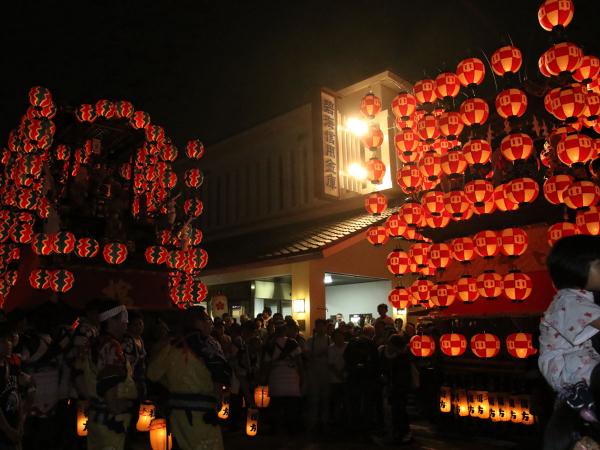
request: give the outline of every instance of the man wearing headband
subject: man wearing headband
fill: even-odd
[[[101,450],[108,449],[121,450],[125,448],[126,429],[131,420],[131,412],[132,401],[137,398],[137,391],[132,376],[131,368],[126,359],[120,342],[127,329],[128,315],[126,307],[115,301],[106,301],[100,305],[98,317],[100,324],[100,334],[97,345],[92,349],[92,364],[86,371],[86,378],[90,384],[88,391],[92,393],[92,398],[88,414],[88,431],[87,446],[88,450]]]
[[[183,450],[192,450],[203,448],[214,450],[223,450],[222,438],[216,414],[217,404],[220,398],[223,386],[229,385],[231,372],[218,342],[210,336],[212,325],[211,319],[202,307],[194,307],[182,312],[184,316],[185,333],[171,341],[164,341],[162,347],[158,347],[148,366],[147,376],[150,381],[159,382],[169,390],[169,406],[171,410],[169,417],[169,427],[179,447]]]

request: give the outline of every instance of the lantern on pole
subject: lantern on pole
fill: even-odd
[[[361,138],[365,147],[369,149],[374,150],[380,147],[384,140],[384,136],[383,132],[380,127],[377,123],[373,123],[368,126],[367,133]]]
[[[446,283],[436,283],[430,293],[430,302],[435,306],[444,309],[450,306],[454,301],[456,296],[453,285]]]
[[[434,268],[444,270],[449,266],[452,261],[452,249],[449,244],[441,243],[435,243],[430,246],[428,257],[428,264]]]
[[[571,73],[578,69],[582,65],[583,52],[580,47],[570,42],[562,42],[554,45],[547,50],[544,54],[545,67],[550,74],[557,76],[564,72]]]
[[[167,436],[167,427],[166,420],[161,418],[162,419],[152,419],[149,429],[149,437],[152,450],[172,450],[172,436],[170,432]]]
[[[415,192],[423,188],[423,179],[421,175],[420,168],[414,163],[408,163],[403,165],[401,169],[397,171],[396,178],[397,183],[402,190],[406,193],[410,193]]]
[[[138,420],[136,424],[136,430],[140,432],[148,432],[152,421],[155,417],[155,406],[151,402],[145,401],[140,404],[138,415]]]
[[[217,417],[222,420],[226,420],[229,418],[230,414],[230,404],[229,397],[228,393],[223,393],[223,395],[221,399],[221,404],[218,412],[217,413]]]
[[[425,210],[431,215],[435,217],[440,216],[444,213],[445,209],[444,202],[444,192],[437,190],[425,192],[421,198],[421,204]]]
[[[574,134],[567,134],[560,139],[556,147],[556,152],[557,156],[562,163],[568,166],[571,166],[575,164],[583,164],[591,160],[596,158],[596,150],[590,137],[583,134],[576,133]]]
[[[106,262],[110,264],[122,264],[126,260],[128,253],[127,246],[122,243],[118,243],[109,243],[104,246],[103,252],[103,256]]]
[[[581,64],[577,70],[572,74],[573,79],[577,81],[582,83],[587,84],[591,82],[597,78],[600,71],[600,60],[598,57],[591,55],[586,55],[581,58]]]

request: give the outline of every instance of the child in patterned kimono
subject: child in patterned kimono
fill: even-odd
[[[594,302],[594,291],[600,291],[600,236],[577,235],[564,238],[555,243],[547,259],[548,269],[554,285],[558,291],[543,316],[540,325],[540,345],[539,368],[550,385],[571,408],[578,410],[585,420],[595,421],[594,404],[600,392],[600,355],[593,347],[591,338],[600,330],[600,306]]]

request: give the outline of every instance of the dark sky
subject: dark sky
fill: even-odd
[[[188,138],[199,138],[211,143],[307,102],[319,86],[341,88],[385,69],[391,69],[411,82],[445,68],[453,70],[462,57],[481,55],[481,49],[489,55],[510,36],[526,55],[535,55],[530,64],[531,71],[541,50],[548,46],[550,34],[539,28],[536,15],[539,2],[535,0],[451,0],[409,1],[401,0],[291,1],[216,0],[212,1],[89,1],[69,2],[48,0],[43,2],[21,1],[3,11],[2,38],[0,130],[3,141],[25,110],[29,86],[40,84],[50,88],[58,103],[75,105],[104,98],[131,100],[137,108],[150,112],[153,122],[163,125],[179,146]],[[600,43],[600,28],[595,24],[600,16],[600,3],[596,0],[575,0],[575,18],[568,30],[569,36],[590,52],[597,51]]]

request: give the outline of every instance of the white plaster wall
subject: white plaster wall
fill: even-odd
[[[383,303],[387,303],[387,299],[391,286],[391,282],[387,280],[372,282],[333,286],[326,286],[326,298],[327,318],[338,313],[342,313],[344,317],[344,321],[348,321],[350,314],[354,314],[371,313],[374,318],[378,317],[377,310],[377,305]],[[391,307],[388,315],[392,315]]]

